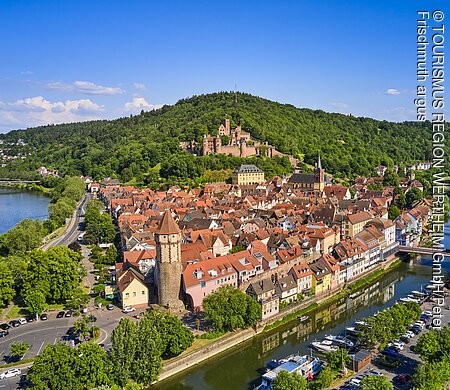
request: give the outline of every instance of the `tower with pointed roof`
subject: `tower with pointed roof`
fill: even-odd
[[[325,171],[322,167],[320,155],[319,151],[317,161],[315,165],[314,174],[314,190],[321,192],[324,190],[325,184]]]
[[[156,258],[157,262],[156,269],[156,277],[158,293],[158,303],[166,307],[173,312],[178,312],[184,310],[184,305],[180,298],[182,268],[181,261],[181,231],[173,218],[170,210],[166,210],[155,233],[156,249]]]

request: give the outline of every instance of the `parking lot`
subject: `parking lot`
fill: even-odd
[[[406,343],[400,353],[400,365],[394,369],[389,369],[382,365],[379,361],[381,354],[374,358],[370,364],[362,371],[357,375],[367,375],[370,370],[376,370],[389,379],[394,384],[394,389],[401,390],[409,389],[411,384],[409,379],[404,383],[400,383],[398,379],[401,374],[403,379],[407,379],[413,375],[418,364],[422,362],[420,356],[414,352],[414,348],[421,334],[422,334],[428,330],[426,329],[421,333],[411,338],[408,343]],[[449,308],[450,302],[450,297],[447,297],[445,301],[445,307],[443,310],[442,327],[450,323],[450,312]],[[349,378],[345,384],[338,387],[342,389],[356,390],[360,387],[349,384],[352,378]],[[422,311],[431,311],[433,306],[433,302],[425,302],[422,306]],[[356,374],[353,378],[357,378]]]

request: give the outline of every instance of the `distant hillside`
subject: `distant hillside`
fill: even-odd
[[[183,99],[171,106],[129,117],[106,121],[95,121],[38,127],[22,131],[13,131],[0,137],[6,140],[24,139],[33,150],[32,155],[24,161],[14,161],[1,169],[0,176],[22,176],[41,165],[55,168],[66,174],[82,174],[98,178],[115,175],[125,181],[151,182],[159,180],[158,175],[175,179],[191,178],[198,181],[207,170],[231,169],[241,163],[242,159],[225,156],[195,157],[179,150],[179,141],[192,140],[201,141],[203,134],[215,134],[225,117],[230,117],[232,126],[239,125],[256,139],[268,142],[282,152],[296,156],[313,165],[319,150],[326,170],[338,177],[349,177],[359,174],[367,175],[373,173],[373,168],[381,164],[390,166],[431,159],[431,137],[429,124],[422,124],[413,122],[395,123],[307,109],[302,109],[242,93],[237,94],[222,92]],[[271,173],[279,174],[291,170],[285,160],[269,161],[256,157],[249,160],[256,162]]]

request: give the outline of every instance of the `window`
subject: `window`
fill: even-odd
[[[142,295],[145,295],[145,290],[142,290]]]
[[[125,297],[128,298],[129,297],[129,293],[125,293]]]
[[[136,292],[134,290],[133,295],[133,297],[136,297]]]
[[[203,288],[207,285],[206,284],[205,281],[200,281],[200,287]]]

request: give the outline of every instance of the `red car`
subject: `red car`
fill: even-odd
[[[397,382],[401,384],[405,384],[409,383],[411,379],[411,375],[407,374],[399,374],[398,376],[394,378],[396,382]]]

